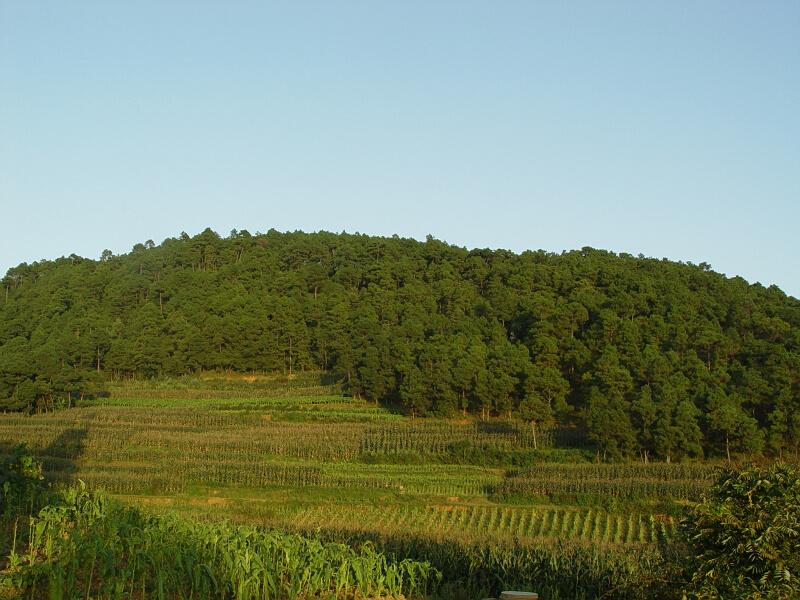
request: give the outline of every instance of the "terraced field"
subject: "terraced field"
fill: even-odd
[[[8,451],[15,443],[25,442],[43,458],[47,477],[56,484],[80,480],[158,509],[170,508],[200,516],[263,523],[299,531],[328,530],[388,534],[413,532],[437,539],[531,545],[569,540],[580,544],[645,545],[671,539],[675,520],[648,507],[668,500],[689,501],[698,497],[709,483],[713,470],[706,465],[549,463],[561,450],[551,448],[535,451],[528,425],[513,421],[412,420],[345,395],[320,374],[308,373],[291,380],[273,378],[203,379],[115,384],[110,397],[66,411],[30,416],[0,415],[0,450]],[[618,512],[607,506],[609,498],[638,505]],[[473,464],[475,456],[495,456],[492,465]]]
[[[362,526],[368,530],[389,531],[397,532],[410,530],[425,531],[445,537],[465,537],[472,540],[485,537],[508,541],[529,542],[566,539],[611,544],[649,543],[657,541],[659,537],[671,538],[673,526],[671,521],[655,521],[652,516],[611,514],[603,511],[550,508],[533,509],[492,506],[443,506],[413,507],[406,506],[389,510],[379,507],[365,507],[358,510],[332,510],[328,507],[316,507],[300,512],[295,518],[298,525],[307,528],[323,527],[327,523],[342,529],[353,526],[353,522],[367,524]]]
[[[599,509],[583,509],[552,507],[514,507],[453,503],[422,506],[408,503],[391,505],[357,504],[315,504],[275,511],[273,506],[248,500],[215,497],[202,502],[174,499],[166,505],[197,516],[213,514],[217,516],[305,532],[313,532],[318,529],[331,529],[342,532],[399,535],[414,531],[439,540],[456,540],[463,543],[523,544],[521,545],[556,543],[563,540],[582,543],[606,545],[644,545],[670,540],[674,534],[675,523],[673,519],[651,515],[610,513]]]

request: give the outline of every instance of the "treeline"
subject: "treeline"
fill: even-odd
[[[0,315],[0,409],[29,411],[46,410],[100,393],[107,378],[177,375],[203,370],[272,371],[328,370],[341,379],[350,393],[401,406],[412,415],[467,413],[524,418],[538,429],[555,425],[582,428],[606,459],[640,455],[676,460],[688,456],[797,451],[800,447],[800,302],[779,290],[716,274],[705,264],[684,264],[586,248],[561,254],[462,249],[431,238],[426,241],[331,233],[232,232],[225,239],[208,229],[200,234],[135,245],[131,253],[117,256],[106,250],[98,261],[75,256],[14,267],[3,277]]]

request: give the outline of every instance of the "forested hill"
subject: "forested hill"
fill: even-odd
[[[108,377],[154,376],[212,369],[280,371],[327,369],[341,379],[352,394],[401,405],[416,415],[469,412],[486,416],[520,416],[543,428],[555,423],[582,428],[610,458],[646,452],[657,457],[724,454],[727,446],[733,451],[796,451],[800,445],[800,302],[779,290],[724,277],[706,267],[587,249],[560,254],[463,249],[437,241],[325,233],[233,232],[224,239],[208,229],[200,234],[135,245],[131,253],[92,260],[76,256],[15,267],[5,275],[0,303],[0,401],[6,409],[29,410],[48,409],[97,392]]]

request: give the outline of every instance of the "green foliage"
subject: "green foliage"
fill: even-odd
[[[32,597],[36,589],[47,589],[51,597],[73,599],[93,597],[112,598],[138,597],[157,598],[229,598],[239,600],[270,598],[278,600],[319,597],[343,599],[396,597],[420,597],[439,580],[439,573],[426,562],[410,560],[393,560],[365,543],[354,549],[342,544],[250,527],[197,522],[173,516],[148,516],[133,508],[121,505],[102,494],[90,493],[81,486],[66,490],[59,501],[45,507],[31,520],[26,542],[19,553],[13,547],[8,558],[8,567],[2,575],[5,585],[25,597]]]
[[[44,492],[42,465],[32,454],[24,444],[19,444],[13,449],[12,453],[0,462],[0,514],[7,516],[13,515],[32,510],[38,500]]]
[[[621,460],[641,456],[672,460],[765,451],[785,455],[800,451],[800,303],[778,290],[727,278],[702,266],[621,255],[589,248],[563,253],[468,250],[436,241],[325,233],[233,232],[225,239],[210,231],[138,245],[130,253],[93,260],[73,256],[17,266],[7,272],[0,313],[0,411],[45,412],[103,397],[107,380],[162,378],[206,372],[331,372],[350,395],[417,415],[479,414],[483,417],[525,418],[537,434],[554,421],[558,426],[580,429],[606,459]]]
[[[401,556],[423,558],[443,573],[442,581],[431,597],[437,600],[466,600],[499,595],[502,590],[516,589],[536,591],[543,600],[586,600],[610,597],[626,600],[648,599],[653,600],[674,598],[674,593],[664,587],[668,566],[662,553],[653,547],[614,552],[605,548],[560,541],[549,545],[526,546],[514,545],[493,545],[445,540],[417,535],[412,532],[386,534],[339,530],[330,530],[322,534],[328,539],[346,541],[351,544],[366,540],[372,541],[384,552]]]
[[[704,500],[692,509],[682,526],[695,559],[691,567],[691,592],[699,598],[750,599],[787,599],[800,597],[800,473],[796,467],[784,464],[776,464],[767,468],[752,467],[741,470],[725,469]]]
[[[743,410],[741,401],[735,397],[727,396],[723,393],[716,391],[709,400],[707,419],[709,423],[711,433],[724,442],[724,448],[729,461],[731,457],[731,450],[751,453],[760,451],[763,446],[764,432],[759,430],[757,421]]]

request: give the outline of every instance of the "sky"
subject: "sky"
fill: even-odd
[[[226,236],[231,229],[355,232],[423,238],[428,234],[458,246],[561,251],[585,246],[712,265],[714,270],[800,294],[800,1],[676,1],[365,1],[228,2],[0,0],[0,273],[17,264],[74,253],[96,259],[104,249],[126,253],[136,243],[213,229]]]

